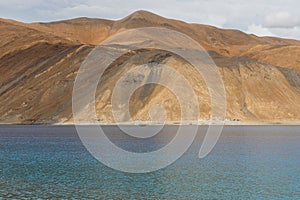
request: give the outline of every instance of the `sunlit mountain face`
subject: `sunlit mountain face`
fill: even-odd
[[[138,11],[120,20],[114,21],[110,20],[83,18],[47,23],[36,23],[28,24],[4,19],[0,19],[0,74],[0,123],[72,123],[72,92],[75,79],[79,68],[91,51],[99,44],[111,36],[126,30],[147,27],[160,27],[180,32],[187,35],[201,45],[209,54],[217,66],[222,78],[226,93],[226,119],[248,122],[255,122],[260,121],[275,122],[300,121],[300,64],[299,60],[300,50],[300,41],[250,35],[237,30],[226,30],[199,24],[189,24],[181,21],[169,19],[144,11]],[[155,69],[154,60],[157,64],[165,64],[185,75],[192,85],[199,100],[200,118],[207,120],[211,118],[211,102],[207,86],[203,78],[197,74],[192,66],[179,56],[164,51],[152,49],[141,49],[120,57],[105,73],[106,78],[99,84],[96,94],[96,102],[97,120],[102,123],[114,123],[111,107],[111,99],[114,86],[126,71],[140,65],[148,66],[150,71],[141,71],[143,78],[148,79],[151,70]],[[139,88],[130,99],[130,114],[134,120],[149,121],[149,111],[153,105],[161,103],[167,112],[167,121],[178,121],[180,117],[180,106],[173,93],[167,88],[156,85]],[[135,82],[141,75],[128,76],[128,83]]]

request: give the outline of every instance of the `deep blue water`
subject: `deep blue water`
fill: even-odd
[[[92,157],[82,144],[73,127],[69,126],[58,127],[48,126],[7,126],[1,125],[0,130],[0,198],[31,199],[146,199],[300,199],[300,126],[227,126],[224,131],[219,141],[211,153],[203,159],[198,159],[198,153],[203,137],[203,131],[206,127],[201,128],[197,137],[191,148],[177,161],[168,167],[155,172],[144,174],[132,174],[116,171],[105,166]],[[155,138],[144,140],[135,140],[120,133],[116,127],[105,127],[106,131],[118,146],[139,151],[159,148],[169,141],[176,128],[171,126]]]

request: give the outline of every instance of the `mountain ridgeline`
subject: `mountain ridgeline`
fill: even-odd
[[[227,30],[205,25],[191,24],[176,20],[164,18],[146,11],[138,11],[118,21],[98,19],[82,18],[46,23],[24,23],[6,19],[0,19],[0,119],[0,123],[20,123],[24,124],[45,123],[73,123],[72,106],[72,94],[74,82],[79,68],[84,60],[97,45],[112,35],[130,29],[146,27],[162,27],[177,31],[189,36],[205,48],[217,66],[223,80],[226,92],[226,119],[248,122],[277,122],[300,121],[300,41],[270,37],[259,37],[247,34],[237,30]],[[101,123],[114,123],[111,101],[112,92],[118,80],[129,70],[139,65],[145,64],[154,67],[153,63],[171,66],[187,78],[193,87],[198,97],[201,115],[198,119],[211,119],[211,101],[206,84],[202,77],[197,74],[192,66],[183,59],[171,53],[160,50],[146,50],[134,51],[121,57],[108,68],[101,83],[97,89],[95,106],[97,113],[97,120]],[[180,105],[173,92],[167,88],[159,85],[145,85],[134,92],[130,100],[129,108],[132,120],[150,121],[149,112],[153,105],[160,104],[166,111],[167,122],[179,121],[181,116]],[[148,77],[150,68],[146,68],[143,76],[135,75],[126,78],[127,84]]]

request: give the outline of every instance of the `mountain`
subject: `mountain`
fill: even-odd
[[[237,30],[227,30],[205,25],[191,24],[176,20],[168,19],[146,11],[138,11],[118,21],[98,19],[82,18],[46,23],[24,23],[6,19],[0,19],[0,118],[0,123],[22,123],[26,124],[39,123],[72,123],[72,93],[74,82],[79,68],[83,61],[97,45],[109,37],[126,30],[144,27],[162,27],[181,32],[192,38],[204,47],[217,65],[222,77],[226,91],[227,108],[226,119],[248,122],[280,122],[284,123],[289,121],[300,122],[300,41],[270,37],[259,37],[247,34]],[[105,72],[105,80],[97,87],[96,100],[97,119],[102,123],[113,123],[114,119],[111,110],[111,96],[115,85],[125,72],[141,64],[150,65],[154,60],[156,64],[167,64],[186,76],[193,86],[199,99],[201,115],[201,119],[211,119],[211,104],[207,87],[202,77],[199,77],[190,64],[178,56],[159,50],[148,50],[144,49],[124,55]],[[134,120],[149,120],[148,112],[154,104],[161,104],[167,110],[167,121],[178,121],[180,117],[180,107],[173,93],[164,87],[156,85],[149,85],[138,89],[131,98],[130,105],[130,112]],[[143,78],[149,76],[150,67]],[[128,82],[136,81],[134,75]]]

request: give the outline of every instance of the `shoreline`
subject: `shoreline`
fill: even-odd
[[[135,122],[113,123],[76,123],[78,124],[72,123],[19,123],[0,123],[0,126],[4,125],[8,126],[9,125],[16,126],[20,125],[21,126],[94,126],[98,125],[103,126],[300,126],[300,121],[292,121],[270,122],[239,122],[225,121],[219,122],[221,121],[202,122],[202,121],[197,123],[189,122],[182,123],[176,122],[168,122],[164,123],[152,122],[145,122],[139,121],[141,122]]]

